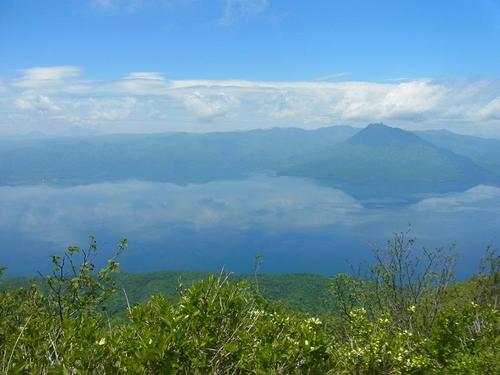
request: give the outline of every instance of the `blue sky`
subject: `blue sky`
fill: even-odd
[[[408,128],[428,128],[443,127],[466,133],[500,136],[500,0],[411,1],[332,0],[326,1],[260,0],[81,0],[51,1],[2,0],[0,8],[0,135],[41,131],[48,134],[64,134],[76,131],[103,132],[204,131],[241,129],[275,126],[299,126],[309,128],[339,124],[362,125],[371,121],[382,121]]]

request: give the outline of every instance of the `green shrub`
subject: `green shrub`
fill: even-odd
[[[447,279],[450,275],[421,274],[430,280],[418,295],[405,290],[410,284],[393,284],[401,268],[380,267],[375,279],[361,279],[346,275],[337,277],[334,289],[342,311],[320,318],[291,310],[283,305],[267,301],[250,283],[233,281],[230,275],[211,276],[182,290],[179,299],[174,302],[161,295],[155,295],[146,302],[127,308],[124,321],[118,323],[111,321],[103,307],[116,288],[112,273],[118,270],[116,257],[99,271],[93,265],[98,249],[92,237],[90,247],[84,251],[71,246],[62,258],[53,258],[54,272],[46,278],[47,287],[34,286],[0,291],[0,369],[1,373],[79,374],[352,374],[495,374],[500,372],[499,353],[499,314],[496,306],[498,273],[496,268],[473,279],[472,290],[464,297],[451,301],[441,297],[447,288],[437,281]],[[411,258],[393,258],[394,253],[381,263],[394,266],[393,259],[404,259],[412,263]],[[435,306],[431,322],[424,322],[426,310]],[[120,242],[117,255],[126,248],[126,242]],[[374,295],[374,290],[382,291],[380,296]],[[435,287],[444,288],[437,294]]]

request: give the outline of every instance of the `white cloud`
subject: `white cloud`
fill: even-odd
[[[498,202],[498,198],[500,198],[500,188],[482,185],[479,185],[461,193],[453,193],[437,197],[425,199],[414,205],[414,208],[419,211],[452,212],[476,210],[490,210],[496,212],[499,210]]]
[[[60,112],[62,111],[62,108],[51,99],[47,96],[39,94],[32,90],[29,90],[22,93],[14,102],[15,107],[23,111],[32,111],[41,114]]]
[[[100,89],[104,91],[113,92],[117,94],[148,95],[166,95],[168,90],[167,81],[161,73],[155,72],[132,72],[121,79],[117,81],[103,85]]]
[[[226,108],[227,112],[249,103],[256,106],[256,110],[270,118],[286,120],[291,120],[302,123],[327,123],[337,121],[365,121],[421,118],[429,115],[435,111],[439,112],[439,108],[445,98],[448,91],[447,87],[428,80],[420,80],[395,84],[385,84],[365,82],[343,82],[335,83],[311,81],[307,82],[262,82],[240,81],[174,81],[170,82],[170,87],[185,92],[193,91],[197,93],[201,90],[215,92],[224,91],[226,95],[230,95],[238,99],[231,108]]]
[[[51,121],[60,121],[60,127],[83,123],[90,127],[101,121],[114,122],[125,131],[147,132],[154,131],[230,130],[280,126],[297,126],[312,128],[335,124],[365,125],[370,122],[379,121],[410,129],[441,128],[469,133],[490,133],[500,136],[500,80],[441,81],[428,79],[384,83],[355,81],[277,81],[213,80],[169,80],[160,72],[132,72],[118,79],[104,81],[83,77],[81,68],[70,66],[24,68],[20,77],[5,81],[0,110],[8,115],[11,126],[24,126],[30,113],[41,115],[46,119],[45,127]],[[43,128],[44,122],[39,120],[39,126]],[[121,131],[113,125],[112,131]]]
[[[163,81],[165,80],[163,74],[158,72],[133,72],[128,74],[125,78],[125,79],[136,80],[146,80]]]
[[[343,97],[338,108],[342,118],[346,120],[359,119],[359,120],[378,119],[384,120],[389,119],[398,119],[418,117],[422,117],[437,108],[447,91],[445,87],[435,84],[430,81],[415,81],[389,85],[381,85],[353,83],[350,87],[346,87]]]
[[[26,69],[21,69],[22,75],[19,79],[14,80],[12,84],[14,86],[31,89],[56,87],[70,80],[80,76],[82,72],[81,68],[73,66],[55,66],[51,67],[37,67]]]
[[[133,97],[123,97],[119,98],[93,98],[83,99],[77,102],[75,107],[78,109],[79,115],[78,120],[81,122],[87,122],[94,123],[102,121],[113,121],[122,120],[128,118],[136,107],[138,101]]]
[[[75,124],[80,124],[97,125],[103,122],[109,122],[127,119],[135,109],[137,104],[137,99],[129,96],[121,97],[100,97],[78,98],[69,99],[67,98],[60,98],[56,100],[46,95],[40,94],[33,90],[29,90],[24,92],[14,100],[14,106],[20,111],[24,113],[29,113],[49,119],[62,121]]]
[[[207,95],[197,91],[183,95],[183,100],[187,110],[192,112],[202,119],[207,120],[212,120],[218,117],[223,117],[228,115],[229,113],[237,108],[239,104],[239,100],[234,97],[223,92]]]
[[[492,100],[482,108],[479,112],[479,117],[480,117],[485,120],[500,120],[500,96]]]

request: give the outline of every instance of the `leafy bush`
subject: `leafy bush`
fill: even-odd
[[[404,265],[416,264],[401,236],[396,238],[385,254],[379,253],[378,265],[372,269],[375,277],[370,279],[341,275],[334,282],[335,301],[342,307],[341,312],[319,318],[291,310],[283,305],[265,300],[251,282],[234,281],[229,274],[214,275],[181,290],[179,300],[173,301],[160,294],[152,297],[146,302],[127,308],[125,321],[117,323],[110,320],[103,307],[117,288],[112,273],[119,269],[116,257],[100,270],[94,268],[97,247],[94,237],[85,251],[71,246],[61,258],[53,258],[54,273],[45,278],[47,287],[34,286],[0,291],[0,370],[4,373],[118,374],[122,373],[241,374],[493,374],[500,372],[499,353],[499,335],[500,321],[496,303],[498,284],[498,268],[491,267],[473,280],[474,290],[467,301],[460,299],[450,303],[447,291],[451,273],[450,269],[427,267],[430,261],[438,266],[441,253],[427,252],[427,261],[417,265],[413,278],[399,279],[408,268]],[[498,257],[494,251],[488,254],[488,264],[497,264]],[[118,244],[117,257],[126,247],[125,241]],[[433,313],[431,321],[423,321],[430,308]],[[426,280],[418,294],[413,283],[422,283]]]

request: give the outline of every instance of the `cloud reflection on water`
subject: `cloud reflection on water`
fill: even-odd
[[[362,204],[341,191],[318,185],[303,179],[284,177],[260,177],[242,181],[223,181],[181,186],[171,184],[140,181],[129,181],[69,187],[57,187],[45,185],[10,187],[0,187],[0,237],[10,238],[10,244],[16,246],[15,237],[64,246],[70,243],[83,243],[88,233],[105,233],[108,238],[126,236],[142,246],[152,257],[150,264],[160,252],[171,251],[169,261],[175,265],[176,255],[185,257],[183,267],[190,267],[189,258],[199,269],[204,264],[202,260],[212,253],[217,261],[224,262],[228,254],[249,254],[268,242],[276,252],[293,254],[297,259],[290,258],[287,270],[294,271],[323,272],[321,257],[357,255],[361,245],[389,237],[393,231],[403,230],[409,222],[415,229],[415,234],[432,245],[445,245],[452,242],[462,244],[466,259],[477,257],[476,249],[498,240],[496,233],[500,227],[500,188],[479,185],[465,192],[429,197],[409,206],[364,208]],[[16,263],[5,251],[0,251],[0,264],[5,261],[15,271]],[[34,261],[40,257],[27,258],[29,250],[21,249],[25,257],[19,261]],[[221,243],[220,249],[214,249],[214,243]],[[195,247],[199,253],[189,253]]]

